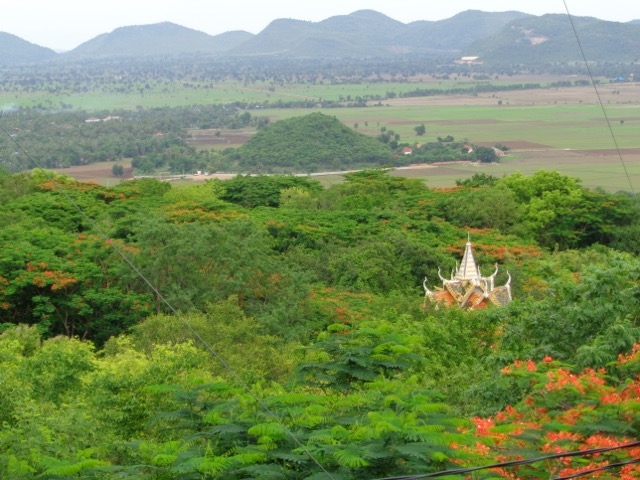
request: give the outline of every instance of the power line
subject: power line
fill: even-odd
[[[605,107],[588,61],[574,21],[566,0],[562,0],[578,46],[593,87],[604,118],[607,124],[616,151],[624,170],[626,176],[628,180],[631,191],[635,197],[635,191],[625,162],[618,143]]]
[[[582,476],[600,472],[629,465],[636,464],[640,463],[640,458],[636,458],[625,462],[618,463],[606,465],[596,468],[584,471],[570,475],[561,477],[556,477],[550,480],[567,480],[580,477]]]
[[[426,478],[434,478],[452,475],[461,475],[483,470],[508,467],[527,465],[542,461],[573,457],[580,457],[622,449],[626,449],[640,446],[640,441],[612,447],[606,447],[587,450],[568,452],[533,458],[532,459],[503,462],[484,466],[449,470],[427,474],[388,477],[376,479],[377,480],[414,480]],[[552,478],[551,480],[563,480],[577,477],[598,471],[636,463],[640,463],[640,457],[629,461],[600,467],[596,469],[570,475],[570,476]]]

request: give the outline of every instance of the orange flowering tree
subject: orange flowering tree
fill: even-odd
[[[116,260],[110,245],[95,236],[70,235],[53,228],[31,229],[28,241],[25,235],[20,239],[11,241],[11,236],[20,229],[8,228],[0,234],[0,321],[7,323],[37,324],[42,333],[48,336],[60,334],[92,339],[100,344],[111,336],[136,323],[148,314],[150,305],[147,294],[123,288],[119,281],[118,269],[122,263]]]
[[[491,417],[473,419],[474,427],[464,432],[474,434],[477,438],[476,445],[459,448],[467,454],[479,454],[485,457],[488,464],[539,457],[569,452],[627,445],[640,440],[640,422],[638,412],[640,401],[640,343],[636,343],[630,353],[620,355],[617,361],[606,368],[596,370],[588,368],[576,373],[570,366],[546,357],[541,362],[517,361],[502,369],[502,375],[523,381],[529,385],[530,393],[518,404],[508,407]],[[505,478],[546,478],[561,477],[583,473],[640,458],[640,446],[594,454],[548,459],[528,465],[505,469],[494,469],[491,476]],[[616,478],[631,479],[640,477],[640,463],[631,463],[604,473],[590,473],[590,478]]]

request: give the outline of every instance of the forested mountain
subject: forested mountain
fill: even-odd
[[[530,16],[513,21],[497,33],[481,39],[464,49],[466,55],[479,56],[482,61],[490,63],[511,64],[573,63],[584,62],[569,16],[558,14],[549,14],[540,17]],[[610,62],[637,62],[640,47],[640,24],[609,22],[589,17],[574,17],[573,22],[585,55],[589,61]]]
[[[194,30],[169,22],[157,23],[159,24],[121,27],[112,32],[103,34],[84,43],[65,55],[67,58],[78,56],[86,57],[153,56],[203,53],[214,54],[224,53],[253,36],[247,32],[229,32],[215,36],[211,36],[203,32]]]
[[[314,171],[347,169],[365,165],[370,166],[385,164],[391,162],[391,151],[385,144],[369,136],[355,132],[335,118],[321,113],[315,113],[307,115],[279,121],[260,130],[245,144],[236,151],[240,169],[260,172],[273,169],[284,168],[295,171]]]
[[[50,49],[33,44],[22,39],[14,35],[8,33],[0,32],[0,66],[14,65],[36,63],[50,60],[57,57],[56,52]]]
[[[462,56],[478,56],[480,61],[490,64],[531,64],[573,62],[581,60],[574,33],[567,15],[546,15],[538,17],[515,11],[491,13],[471,9],[441,21],[416,21],[405,24],[372,10],[360,10],[347,15],[334,16],[319,22],[311,22],[292,19],[276,19],[256,35],[244,31],[228,32],[214,36],[168,22],[151,25],[122,27],[89,40],[72,51],[58,56],[52,51],[31,45],[12,36],[0,42],[0,49],[6,52],[0,61],[7,63],[40,61],[56,58],[142,57],[190,55],[199,54],[230,57],[261,57],[272,55],[287,58],[344,58],[399,57],[405,55],[435,55],[455,60]],[[640,46],[640,25],[634,22],[625,23],[609,22],[587,17],[573,17],[588,59],[603,62],[632,62]]]
[[[276,20],[252,39],[231,52],[244,54],[269,53],[304,57],[377,56],[385,56],[414,53],[448,53],[455,52],[467,46],[472,42],[487,35],[494,34],[510,21],[528,15],[518,12],[488,13],[477,11],[467,11],[446,20],[430,22],[420,21],[404,24],[372,10],[360,10],[349,15],[335,16],[318,23],[289,20]]]
[[[474,42],[500,32],[508,23],[514,20],[528,17],[531,15],[514,11],[489,13],[476,10],[469,10],[458,14],[448,19],[432,22],[412,22],[404,28],[394,43],[405,45],[413,51],[424,49],[432,51],[441,51],[458,52],[464,49]]]
[[[401,33],[407,26],[382,14],[371,10],[360,10],[349,15],[335,16],[317,23],[283,19],[274,21],[252,39],[231,52],[235,54],[277,53],[283,55],[309,57],[376,56],[385,56],[401,49],[406,49],[407,45],[397,40]]]

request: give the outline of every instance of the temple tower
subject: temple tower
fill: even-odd
[[[439,268],[438,274],[443,284],[442,288],[437,286],[434,292],[427,287],[427,277],[423,283],[425,294],[425,307],[428,302],[450,306],[457,304],[460,308],[471,309],[483,308],[490,304],[501,306],[508,304],[512,300],[510,284],[511,278],[507,271],[508,279],[507,284],[496,287],[494,282],[498,271],[497,263],[492,275],[488,277],[483,277],[474,257],[470,238],[468,238],[461,263],[456,268],[456,273],[452,272],[450,279],[444,279]]]

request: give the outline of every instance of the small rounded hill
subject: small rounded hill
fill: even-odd
[[[378,140],[354,131],[340,122],[337,118],[320,113],[313,113],[308,115],[279,121],[262,129],[237,151],[239,158],[239,166],[243,169],[253,170],[260,169],[271,169],[301,171],[335,170],[376,166],[390,163],[392,157],[389,148]]]

